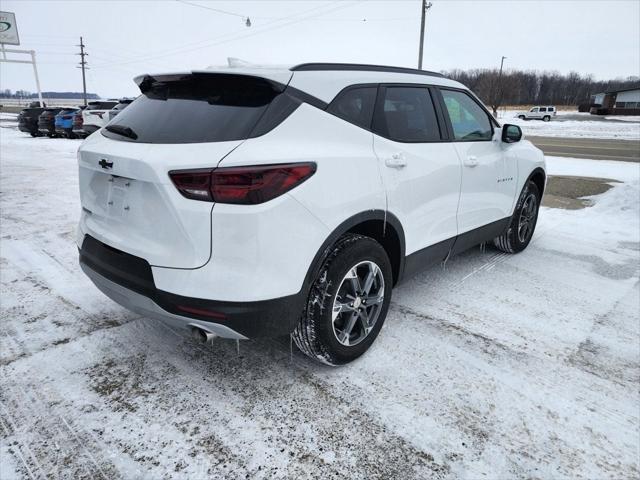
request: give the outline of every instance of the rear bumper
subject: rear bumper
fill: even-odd
[[[161,320],[174,326],[183,328],[198,327],[202,328],[221,337],[237,339],[246,339],[248,338],[224,325],[210,322],[205,322],[172,314],[164,310],[148,297],[137,293],[102,276],[81,261],[80,264],[83,271],[89,277],[99,290],[112,300],[131,311],[150,318]]]
[[[19,131],[27,133],[36,133],[38,132],[38,128],[36,125],[32,125],[20,123],[18,126]]]
[[[186,328],[198,326],[225,338],[241,339],[287,335],[295,328],[303,307],[304,297],[302,293],[274,299],[248,302],[234,302],[187,297],[156,289],[150,266],[145,260],[107,246],[87,235],[80,250],[80,265],[84,272],[102,292],[117,303],[130,310],[145,316],[162,320],[176,326]]]

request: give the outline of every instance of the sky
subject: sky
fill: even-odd
[[[81,71],[76,68],[79,37],[83,36],[90,68],[87,77],[87,90],[108,98],[135,96],[138,90],[131,79],[138,74],[187,70],[226,64],[227,57],[237,57],[252,63],[290,65],[314,61],[370,63],[417,68],[421,0],[354,0],[320,1],[303,0],[269,1],[150,0],[146,1],[111,0],[59,1],[2,0],[1,10],[15,13],[21,42],[20,48],[36,51],[42,91],[82,91]],[[427,15],[423,69],[439,71],[460,68],[498,68],[502,56],[506,56],[505,68],[545,70],[591,74],[598,80],[640,75],[640,0],[578,0],[572,1],[554,0],[498,1],[433,0]],[[32,67],[27,64],[0,63],[0,89],[36,91]],[[251,27],[246,27],[246,17],[250,17]]]

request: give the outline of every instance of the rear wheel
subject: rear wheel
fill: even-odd
[[[385,320],[391,296],[392,281],[391,264],[383,247],[373,239],[362,235],[348,234],[339,239],[325,260],[311,288],[305,310],[292,336],[299,349],[311,358],[330,365],[340,365],[345,364],[359,357],[369,348],[376,338]]]
[[[494,239],[494,243],[497,248],[508,253],[517,253],[525,249],[530,242],[536,226],[540,202],[540,192],[535,182],[529,181],[525,186],[520,196],[507,230],[504,234]]]
[[[543,119],[543,121],[548,122],[550,121],[551,117],[547,115],[548,116],[544,116]]]

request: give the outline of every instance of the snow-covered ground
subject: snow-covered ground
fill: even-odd
[[[126,311],[103,296],[78,269],[74,231],[79,212],[75,151],[80,141],[29,137],[10,128],[0,128],[1,299],[0,350],[0,478],[286,478],[494,478],[639,478],[640,286],[640,164],[549,158],[550,173],[602,177],[621,181],[583,210],[542,209],[536,235],[526,252],[509,256],[491,248],[473,249],[404,283],[395,290],[387,322],[370,352],[351,365],[335,369],[315,364],[290,348],[289,339],[246,341],[239,345],[222,339],[205,347],[157,322]]]
[[[541,120],[522,120],[516,117],[518,111],[508,110],[500,110],[497,115],[501,123],[507,123],[519,125],[525,135],[556,137],[613,139],[630,140],[640,140],[640,117],[626,117],[622,116],[608,117],[594,117],[588,113],[568,112],[561,112],[548,123]]]

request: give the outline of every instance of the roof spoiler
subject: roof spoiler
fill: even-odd
[[[246,79],[251,78],[269,85],[275,92],[283,92],[287,85],[262,76],[240,72],[232,72],[210,71],[203,71],[196,71],[179,73],[152,75],[148,74],[140,75],[134,78],[134,82],[137,84],[143,94],[148,91],[155,85],[158,85],[164,82],[175,81],[183,79],[185,80],[189,77],[210,76],[214,76],[225,77],[230,80],[234,78],[238,78]]]

